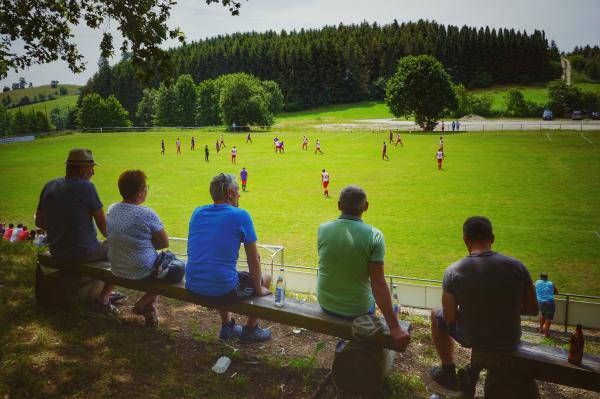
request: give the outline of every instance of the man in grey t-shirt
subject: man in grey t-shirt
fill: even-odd
[[[457,389],[457,380],[453,356],[453,340],[467,348],[482,348],[511,351],[519,345],[521,333],[520,315],[537,315],[538,307],[535,292],[530,275],[526,267],[518,260],[493,251],[491,247],[494,241],[494,236],[491,223],[487,218],[477,216],[467,219],[463,226],[463,239],[470,254],[448,267],[444,274],[443,282],[442,309],[432,310],[431,317],[432,337],[442,364],[442,367],[433,367],[432,376],[435,381],[450,389]],[[465,376],[469,376],[471,381],[475,381],[479,370],[469,369]]]

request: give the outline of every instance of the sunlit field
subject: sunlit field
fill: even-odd
[[[466,254],[461,233],[462,222],[470,215],[487,215],[495,225],[497,251],[520,258],[535,276],[541,271],[547,271],[562,292],[600,294],[600,132],[571,132],[493,132],[446,135],[444,169],[438,172],[435,158],[439,134],[403,134],[404,147],[388,147],[389,162],[381,160],[381,148],[387,134],[356,131],[348,133],[295,129],[291,131],[277,130],[252,134],[253,144],[245,144],[246,133],[225,133],[226,147],[217,155],[214,143],[221,133],[174,130],[169,132],[76,134],[0,146],[0,222],[22,222],[31,226],[40,191],[46,181],[64,174],[64,162],[71,147],[87,147],[92,149],[98,165],[93,178],[105,207],[120,199],[117,187],[118,174],[127,169],[142,169],[148,174],[150,189],[146,205],[157,211],[171,237],[186,237],[189,218],[194,208],[210,202],[208,187],[211,177],[220,172],[238,173],[245,166],[249,173],[248,191],[241,194],[240,205],[253,215],[260,243],[284,245],[286,263],[315,267],[317,262],[316,233],[318,225],[338,216],[336,197],[345,185],[358,184],[366,189],[370,206],[363,219],[382,230],[386,240],[386,273],[406,276],[440,279],[445,267]],[[334,198],[323,198],[320,177],[321,168],[331,174],[330,191]],[[275,154],[272,146],[274,134],[285,142],[286,154]],[[314,155],[314,140],[321,139],[324,155]],[[238,164],[231,164],[230,151],[234,144],[238,149]],[[309,151],[301,151],[302,134],[310,138]],[[182,139],[182,155],[175,154],[175,139]],[[161,137],[167,142],[166,156],[159,153]],[[210,162],[204,162],[204,144],[210,147]],[[189,144],[192,134],[196,137],[196,152],[190,151]]]

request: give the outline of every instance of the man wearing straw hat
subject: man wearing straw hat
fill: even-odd
[[[88,149],[77,148],[71,150],[66,161],[66,176],[54,179],[46,183],[41,193],[36,213],[36,226],[47,231],[47,239],[51,255],[55,258],[68,261],[97,261],[107,259],[107,248],[106,241],[98,241],[96,228],[106,237],[106,222],[102,204],[95,187],[90,181],[94,173],[95,162],[93,158],[92,151]],[[103,308],[112,311],[116,308],[109,301],[111,290],[110,284],[106,284],[99,300]]]

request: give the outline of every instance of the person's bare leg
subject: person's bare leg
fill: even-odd
[[[541,314],[539,320],[539,325],[538,332],[544,332],[545,319]]]
[[[229,311],[225,310],[219,310],[221,321],[222,324],[226,324],[231,320],[231,316]]]
[[[109,297],[115,286],[114,285],[109,283],[105,283],[103,288],[100,294],[100,299],[99,297],[100,304],[105,305],[109,303]]]
[[[432,339],[443,366],[450,365],[454,363],[453,356],[454,345],[452,337],[446,332],[438,327],[436,317],[435,310],[431,310],[431,325]]]
[[[264,274],[262,277],[262,284],[265,288],[270,289],[272,280],[272,276],[268,274]],[[247,324],[248,327],[254,327],[257,323],[259,319],[260,318],[254,317],[248,317]]]
[[[548,333],[550,332],[551,320],[546,320],[544,324],[544,336],[547,338],[549,338],[550,334]]]
[[[135,308],[140,310],[151,304],[156,306],[158,295],[151,293],[147,293],[141,297],[134,305]]]

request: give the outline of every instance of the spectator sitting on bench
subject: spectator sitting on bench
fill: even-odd
[[[211,180],[209,192],[215,204],[198,207],[194,211],[189,222],[188,245],[188,259],[186,269],[186,288],[192,293],[211,301],[216,305],[222,305],[238,301],[253,296],[265,296],[271,293],[269,289],[272,276],[266,275],[262,276],[255,229],[251,217],[247,211],[239,208],[239,187],[233,174],[220,173]],[[238,338],[246,342],[262,342],[271,339],[270,330],[258,327],[257,317],[249,317],[246,326],[237,325],[227,310],[219,310],[222,324],[219,337],[224,340]],[[236,268],[241,243],[243,243],[250,272],[238,272]]]
[[[558,294],[558,290],[552,281],[548,280],[548,276],[545,272],[540,274],[540,279],[535,282],[535,286],[537,298],[540,307],[539,332],[543,332],[545,337],[549,337],[550,326],[554,316],[555,308],[554,295]]]
[[[449,389],[458,389],[458,384],[453,355],[453,339],[464,347],[510,351],[518,347],[521,335],[521,314],[537,316],[538,308],[535,292],[528,269],[518,260],[493,251],[491,247],[495,239],[490,221],[486,217],[475,216],[466,220],[463,226],[463,236],[469,255],[448,267],[443,278],[442,308],[431,312],[432,338],[442,365],[433,367],[431,373],[434,380]],[[459,373],[460,389],[469,396],[473,394],[479,371],[469,366]]]
[[[365,314],[373,314],[377,303],[390,329],[390,333],[400,351],[405,349],[410,340],[410,335],[401,329],[396,315],[393,310],[389,289],[384,276],[384,260],[385,250],[384,237],[381,231],[363,222],[361,216],[368,208],[367,195],[361,187],[351,185],[344,188],[339,196],[338,207],[342,215],[336,220],[320,225],[318,229],[318,244],[319,266],[317,293],[319,304],[325,312],[340,317],[352,319]]]
[[[136,280],[159,281],[171,284],[182,280],[184,273],[184,263],[176,258],[170,251],[161,256],[155,251],[169,247],[169,239],[164,227],[157,214],[151,209],[140,205],[146,201],[149,187],[146,182],[146,174],[140,170],[129,170],[122,173],[118,180],[119,191],[123,199],[120,203],[112,204],[107,210],[108,258],[111,263],[111,272],[116,276]],[[153,327],[158,325],[157,304],[158,295],[151,293],[146,293],[134,304],[133,313],[144,316],[147,326]],[[165,257],[170,258],[163,262]]]
[[[81,261],[98,261],[107,259],[107,246],[106,241],[98,242],[96,226],[101,233],[106,238],[106,222],[102,204],[95,187],[90,181],[94,173],[95,164],[91,150],[77,148],[70,151],[66,164],[66,176],[52,180],[45,185],[41,193],[36,213],[36,226],[47,231],[47,236],[50,252],[52,257],[62,260],[74,262]],[[99,299],[99,304],[102,310],[113,312],[117,311],[109,300],[111,292],[109,284],[105,284]]]

